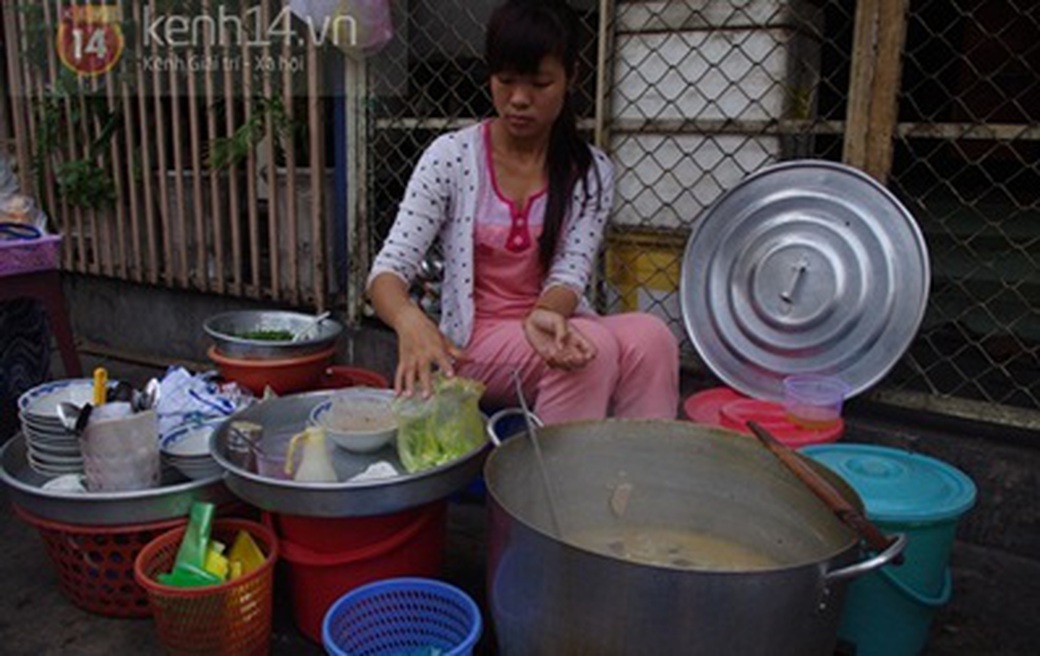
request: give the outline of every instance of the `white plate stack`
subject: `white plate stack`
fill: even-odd
[[[164,460],[190,479],[204,479],[216,477],[222,474],[223,470],[210,454],[209,447],[210,437],[220,422],[212,422],[199,425],[185,425],[175,429],[161,439],[160,448]]]
[[[28,458],[30,466],[39,473],[46,476],[57,476],[73,473],[83,473],[83,461],[77,436],[65,427],[58,414],[58,403],[67,402],[79,407],[91,402],[93,398],[93,381],[89,379],[66,379],[40,385],[22,394],[18,399],[19,417],[28,449]]]

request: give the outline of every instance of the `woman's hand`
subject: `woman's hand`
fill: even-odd
[[[454,361],[465,359],[464,352],[449,341],[439,330],[435,323],[417,306],[412,305],[401,313],[395,324],[399,345],[399,362],[395,377],[395,392],[410,397],[416,389],[422,390],[423,398],[428,398],[432,391],[432,367],[436,366],[445,376],[454,376]]]
[[[569,370],[580,369],[597,356],[595,346],[560,313],[536,306],[528,315],[523,322],[524,333],[530,345],[551,367]]]

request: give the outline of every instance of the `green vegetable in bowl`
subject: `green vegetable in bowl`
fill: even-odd
[[[445,464],[466,455],[482,444],[484,440],[483,424],[479,410],[478,403],[485,386],[478,381],[459,377],[447,378],[438,376],[433,383],[433,395],[428,399],[413,397],[400,397],[394,400],[392,405],[398,426],[397,441],[398,455],[406,470],[411,473]]]
[[[259,341],[291,341],[293,337],[292,331],[281,329],[258,329],[238,334],[240,338]]]

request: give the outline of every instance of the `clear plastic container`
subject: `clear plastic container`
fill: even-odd
[[[836,425],[841,417],[843,403],[851,388],[846,383],[837,377],[822,375],[805,374],[788,376],[783,380],[785,413],[791,421],[805,428],[819,430],[830,428]]]
[[[291,480],[291,475],[286,472],[286,459],[290,441],[294,433],[290,432],[279,432],[269,435],[264,435],[260,441],[258,450],[255,455],[257,473],[262,476],[278,480]],[[299,467],[301,451],[297,451],[294,455],[294,461],[290,470],[294,471]]]
[[[85,487],[91,492],[109,492],[148,489],[160,486],[161,466],[157,417],[154,411],[131,414],[129,403],[108,403],[97,407],[93,412],[89,422],[80,438],[80,444],[84,465]]]

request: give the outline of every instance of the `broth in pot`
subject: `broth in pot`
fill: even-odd
[[[613,527],[581,531],[568,535],[568,540],[579,546],[604,555],[642,564],[686,569],[716,571],[748,571],[774,569],[780,565],[777,560],[759,551],[733,541],[697,531],[670,528],[622,525]]]

